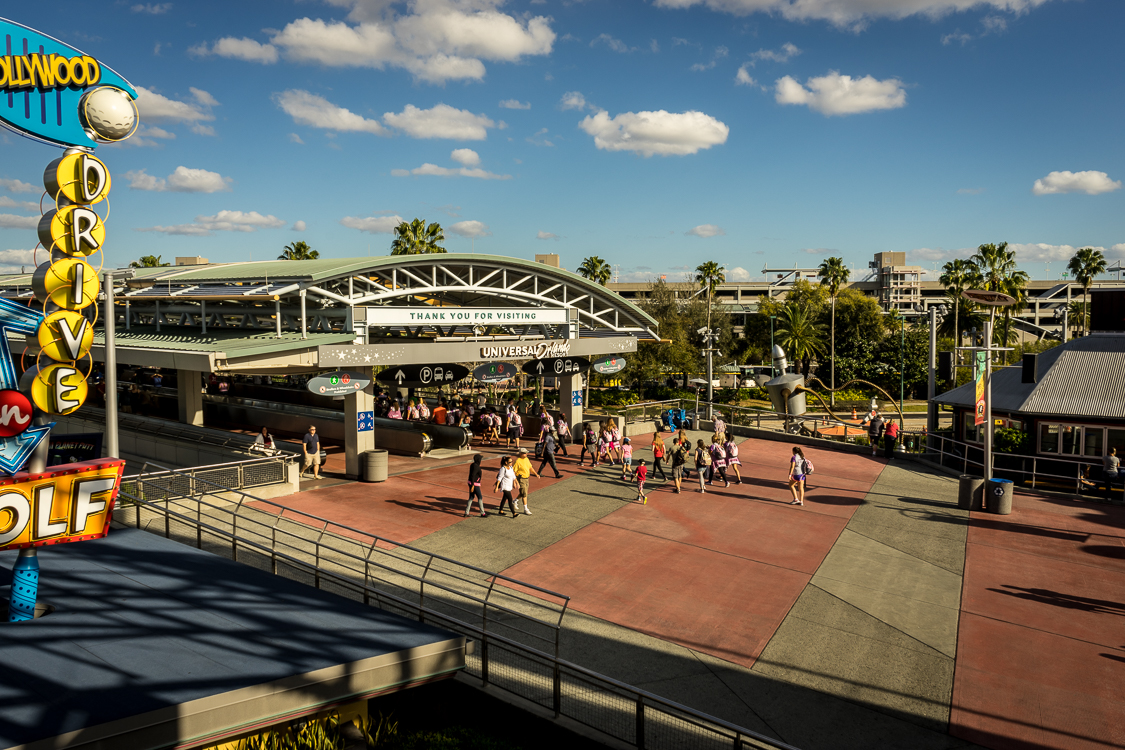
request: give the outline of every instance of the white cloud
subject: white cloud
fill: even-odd
[[[1032,191],[1035,195],[1041,195],[1077,192],[1084,192],[1089,195],[1093,195],[1115,191],[1122,187],[1122,181],[1112,181],[1105,172],[1093,171],[1072,172],[1068,171],[1055,171],[1042,178],[1035,181]]]
[[[173,140],[177,137],[175,133],[156,126],[141,123],[132,137],[126,140],[106,145],[115,148],[163,147],[162,143],[155,139]]]
[[[411,170],[399,169],[392,170],[392,176],[401,177],[412,175],[422,176],[466,177],[490,180],[506,180],[511,179],[512,175],[501,175],[478,168],[463,167],[459,168],[448,168],[425,162],[422,166]]]
[[[590,42],[589,46],[594,47],[603,44],[613,51],[619,53],[627,53],[635,50],[635,48],[631,48],[621,40],[617,39],[606,33],[602,33]]]
[[[985,192],[985,188],[979,187],[977,188],[961,188],[956,191],[957,194],[968,195],[976,195]]]
[[[941,37],[941,43],[947,46],[954,42],[958,42],[963,46],[969,41],[973,39],[973,35],[961,32],[959,29]]]
[[[37,189],[31,184],[15,179],[0,178],[0,186],[11,192],[36,192]]]
[[[345,217],[339,221],[343,226],[372,234],[393,233],[394,229],[404,221],[403,217],[396,215],[388,216],[366,217]]]
[[[610,151],[632,151],[647,157],[657,154],[664,156],[694,154],[700,150],[724,143],[729,135],[729,127],[715,118],[698,111],[671,113],[663,110],[620,114],[612,118],[603,110],[592,116],[586,116],[578,126],[593,137],[597,148]]]
[[[346,109],[334,105],[324,98],[303,90],[294,89],[285,91],[273,97],[283,111],[290,115],[296,123],[318,128],[343,132],[367,132],[379,135],[388,135],[387,131],[378,121],[365,118]]]
[[[40,203],[29,201],[17,201],[7,196],[0,196],[0,208],[15,208],[27,211],[40,211]],[[45,203],[44,208],[47,207]]]
[[[173,3],[148,3],[146,4],[136,4],[131,6],[130,10],[135,13],[143,13],[153,15],[160,15],[168,12],[173,8]]]
[[[530,102],[522,103],[516,99],[507,99],[509,100],[504,100],[499,103],[500,107],[505,109],[528,110],[531,108]]]
[[[333,4],[352,8],[350,18],[358,24],[301,18],[292,22],[271,37],[270,44],[292,61],[313,63],[333,67],[366,67],[382,69],[388,66],[405,69],[421,80],[437,83],[458,79],[482,79],[486,73],[482,60],[515,62],[529,56],[550,54],[556,35],[550,28],[550,19],[540,16],[519,19],[496,10],[502,0],[477,0],[460,4],[443,0],[417,0],[411,4],[412,13],[396,14],[390,9],[391,2],[353,2],[332,0]]]
[[[1106,252],[1106,258],[1115,259],[1125,260],[1125,243],[1118,243],[1109,248]]]
[[[757,81],[748,73],[747,64],[743,64],[738,70],[736,74],[735,81],[737,85],[742,85],[757,86]]]
[[[752,280],[753,276],[749,271],[741,267],[737,267],[724,270],[724,276],[728,282],[744,282]]]
[[[0,272],[9,273],[13,273],[20,272],[20,267],[35,268],[36,266],[35,250],[15,249],[7,249],[5,250],[0,250],[0,263],[5,269]],[[42,254],[40,259],[45,260],[50,254]]]
[[[195,123],[190,128],[193,133],[204,136],[215,136],[215,130],[212,126]]]
[[[198,56],[205,56],[212,55],[221,57],[265,64],[274,64],[279,60],[278,48],[271,44],[264,44],[249,38],[224,37],[218,40],[209,49],[206,43],[198,45],[189,49],[189,53]]]
[[[21,229],[35,229],[40,219],[40,216],[21,216],[12,214],[0,213],[0,228]]]
[[[302,232],[306,231],[307,227],[306,222],[302,220],[298,220],[292,225],[292,230],[298,232]]]
[[[479,154],[471,149],[464,148],[460,149],[454,149],[451,153],[451,158],[455,161],[465,166],[478,166],[481,162]]]
[[[303,145],[304,142],[297,133],[290,133],[289,138],[290,142]]]
[[[468,238],[476,238],[488,236],[492,234],[488,226],[480,221],[472,220],[458,222],[448,227],[449,231],[460,236]]]
[[[549,232],[539,231],[535,237],[539,240],[556,240],[560,238],[557,235]]]
[[[136,103],[141,119],[145,121],[154,121],[196,123],[202,121],[212,121],[216,118],[208,109],[218,103],[207,92],[197,89],[191,89],[196,100],[196,104],[169,98],[141,86],[136,86],[138,97]]]
[[[147,174],[144,169],[126,172],[125,176],[130,182],[130,188],[136,190],[163,192],[165,191],[180,192],[209,193],[229,191],[231,178],[222,176],[216,172],[179,166],[164,180]]]
[[[684,233],[687,235],[693,235],[702,238],[708,238],[716,236],[721,236],[725,235],[725,231],[716,225],[710,224],[703,224],[695,227]]]
[[[423,110],[408,104],[401,113],[384,113],[383,120],[387,125],[401,130],[411,137],[420,139],[485,140],[487,136],[487,129],[496,127],[496,123],[484,115],[476,115],[466,110],[461,110],[441,103],[428,110]]]
[[[827,116],[852,114],[903,107],[906,103],[906,95],[901,81],[897,79],[877,80],[870,75],[856,79],[831,70],[827,75],[808,79],[805,87],[788,75],[776,81],[776,101],[781,104],[805,105]]]
[[[183,236],[207,236],[216,231],[252,232],[260,229],[284,227],[286,222],[272,215],[263,215],[254,211],[249,212],[222,210],[212,216],[197,216],[191,224],[138,228],[134,230],[140,232],[149,232]]]
[[[767,60],[782,63],[788,62],[792,58],[801,54],[803,52],[793,44],[786,42],[778,51],[761,49],[751,55],[752,61]]]
[[[563,110],[584,110],[589,106],[585,98],[580,92],[572,91],[564,94],[561,99],[559,107]]]
[[[1020,13],[1044,4],[1049,0],[896,0],[892,1],[880,0],[656,0],[657,7],[674,8],[685,8],[697,5],[704,5],[712,10],[738,15],[749,15],[755,13],[777,14],[790,21],[824,20],[840,27],[862,29],[873,19],[886,18],[897,20],[919,15],[934,19],[951,13],[981,8]]]
[[[525,138],[526,141],[537,146],[555,147],[553,141],[545,137],[549,132],[548,128],[544,127],[531,136]]]

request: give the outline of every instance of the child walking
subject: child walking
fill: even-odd
[[[622,480],[630,480],[632,460],[632,446],[629,438],[624,438],[622,442]]]
[[[643,504],[647,504],[647,496],[644,491],[645,482],[647,477],[647,468],[643,459],[639,459],[637,468],[634,474],[637,482],[638,496],[634,502],[639,501]]]

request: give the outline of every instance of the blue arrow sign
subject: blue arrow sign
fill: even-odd
[[[8,331],[29,335],[35,333],[45,317],[40,311],[0,298],[0,390],[18,390],[18,382],[8,343]],[[0,469],[10,474],[20,471],[27,459],[39,444],[49,433],[54,423],[50,425],[31,427],[17,435],[0,439]]]

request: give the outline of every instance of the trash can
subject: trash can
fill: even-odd
[[[978,511],[982,510],[982,506],[984,479],[979,477],[968,475],[960,475],[958,502],[959,508],[972,511]]]
[[[382,482],[387,480],[388,476],[388,450],[376,449],[364,453],[363,457],[361,477],[362,481],[367,482]]]
[[[992,513],[1003,515],[1011,514],[1014,486],[1013,480],[995,478],[988,481],[988,494],[986,502],[988,511]]]

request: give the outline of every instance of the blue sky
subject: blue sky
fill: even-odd
[[[985,242],[1009,241],[1032,276],[1058,276],[1075,247],[1100,246],[1111,259],[1125,259],[1125,146],[1125,67],[1120,51],[1125,5],[1118,0],[695,0],[561,2],[557,0],[299,0],[295,2],[63,2],[25,5],[9,17],[94,55],[140,88],[141,129],[129,144],[97,149],[114,176],[105,261],[120,266],[141,255],[204,256],[214,261],[274,258],[289,241],[305,240],[325,258],[387,254],[396,217],[441,222],[449,250],[519,256],[556,251],[570,270],[591,254],[620,267],[620,280],[674,279],[707,259],[723,263],[731,279],[756,279],[764,266],[814,266],[831,254],[862,269],[878,251],[907,251],[911,261],[930,269]],[[30,265],[42,170],[59,152],[7,133],[0,142],[0,266]]]

